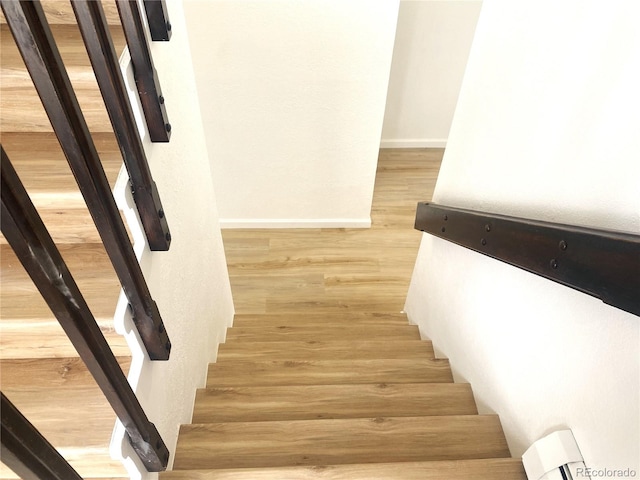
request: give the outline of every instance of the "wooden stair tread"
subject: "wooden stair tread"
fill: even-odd
[[[262,342],[273,341],[311,341],[338,338],[342,340],[356,340],[364,338],[371,339],[390,339],[394,340],[403,339],[420,339],[420,334],[417,326],[408,325],[362,325],[292,326],[237,327],[232,327],[227,330],[226,341],[258,341]]]
[[[76,448],[80,447],[95,448],[108,445],[116,418],[115,414],[97,386],[84,388],[76,388],[72,390],[47,388],[31,386],[19,391],[7,388],[3,386],[3,392],[49,441],[57,447]],[[40,401],[34,401],[34,397],[40,397]]]
[[[52,128],[33,84],[20,55],[7,25],[3,23],[0,27],[2,41],[0,59],[0,82],[1,90],[0,107],[2,114],[0,118],[0,129],[4,132],[51,132]],[[51,28],[84,116],[91,132],[111,132],[112,128],[79,30],[76,25],[52,25]],[[121,26],[110,26],[116,52],[122,52],[125,45],[124,35]]]
[[[94,385],[95,381],[80,358],[76,357],[40,359],[35,358],[23,359],[8,359],[2,361],[2,390],[9,389],[16,390],[28,388],[33,384],[40,385],[45,385],[53,388],[64,387],[70,390],[77,388],[84,388],[89,385]],[[129,355],[116,358],[125,374],[129,370],[131,362]]]
[[[478,458],[509,457],[509,452],[499,420],[496,416],[469,415],[465,416],[397,417],[250,422],[238,422],[186,425],[181,427],[173,469],[186,469],[260,467],[270,467],[292,465],[324,465],[354,463],[467,459]]]
[[[304,360],[298,361],[276,360],[248,361],[210,364],[208,372],[207,388],[226,386],[254,386],[343,384],[364,383],[384,383],[453,382],[448,359],[417,359],[325,360]]]
[[[3,363],[7,359],[43,358],[61,358],[77,356],[77,351],[57,321],[49,322],[24,322],[17,322],[8,324],[4,321],[0,325],[0,359]],[[111,325],[99,322],[100,329],[115,356],[130,355],[130,349],[124,337],[116,332]]]
[[[91,64],[79,28],[74,21],[66,24],[58,23],[50,23],[50,27],[61,56],[66,67],[70,67],[83,66],[91,69]],[[4,20],[4,17],[0,17],[0,30],[2,33],[2,44],[3,48],[2,57],[5,62],[2,67],[10,69],[20,66],[24,66],[14,39],[8,26]],[[109,27],[113,44],[116,52],[122,52],[126,45],[126,41],[122,27],[118,18],[118,22],[110,22]],[[70,1],[66,0],[58,0],[60,3],[64,3],[71,9]]]
[[[2,360],[2,391],[18,408],[83,476],[124,476],[126,472],[120,463],[111,459],[108,449],[115,420],[115,414],[81,360],[77,358],[39,359],[32,358],[21,360]],[[130,368],[130,357],[118,357],[118,361],[125,372]],[[0,478],[18,478],[4,466],[0,470]]]
[[[79,208],[40,208],[38,212],[44,224],[55,243],[59,245],[66,244],[96,244],[100,243],[100,236],[91,215],[86,207]],[[1,237],[0,244],[6,244],[6,238]],[[81,203],[80,199],[76,198],[71,201],[74,203]]]
[[[2,132],[2,145],[33,202],[39,210],[45,208],[73,208],[84,207],[85,204],[77,184],[55,134],[44,132]],[[110,185],[113,189],[123,162],[115,136],[112,132],[94,133],[93,139]]]
[[[48,23],[53,24],[76,24],[76,20],[71,6],[68,0],[41,0],[41,1]],[[106,20],[109,25],[119,25],[120,21],[116,5],[114,0],[101,0]],[[0,10],[0,23],[6,24],[6,19]]]
[[[75,23],[71,24],[50,24],[51,30],[64,64],[67,69],[74,87],[78,87],[82,90],[97,88],[93,71],[79,28]],[[26,68],[8,25],[3,22],[0,26],[2,49],[0,56],[2,60],[2,69],[5,75],[2,88],[17,87],[23,84],[15,82],[23,79],[31,81],[28,73],[24,76],[15,76],[17,71],[22,71],[26,72]],[[118,24],[112,24],[109,28],[115,50],[118,55],[123,52],[126,45],[126,41],[122,27]],[[81,83],[91,79],[94,81],[87,83]],[[76,80],[80,83],[76,84]]]
[[[95,477],[101,480],[108,480],[99,475],[108,475],[112,478],[117,479],[130,478],[121,462],[112,459],[109,452],[108,445],[99,448],[95,447],[85,447],[73,448],[54,445],[59,452],[65,459],[78,473],[82,478]],[[17,475],[7,467],[4,463],[0,463],[0,480],[9,480],[20,479]]]
[[[242,421],[298,420],[320,418],[360,418],[384,416],[469,415],[478,413],[469,384],[365,384],[253,387],[226,387],[203,389],[197,392],[192,423],[208,423]]]
[[[363,251],[397,248],[413,248],[420,240],[420,235],[410,230],[390,228],[372,238],[366,229],[352,229],[341,231],[339,235],[332,235],[330,243],[326,241],[325,231],[318,229],[307,229],[303,230],[281,229],[281,233],[274,229],[261,229],[257,231],[249,229],[233,229],[225,230],[224,235],[230,245],[224,247],[232,264],[240,270],[264,270],[264,260],[270,261],[270,266],[280,266],[280,262],[295,253],[297,263],[301,262],[303,258],[315,259],[313,266],[322,255],[334,263],[339,262],[335,255],[338,251],[342,257],[344,253],[358,261],[360,266],[365,266],[369,263],[362,256]],[[404,214],[415,209],[415,198],[409,207],[403,206]],[[263,242],[265,232],[268,232],[269,242]],[[384,254],[395,255],[394,250],[387,250]],[[252,260],[260,263],[247,262]],[[407,216],[410,222],[412,216]]]
[[[99,243],[84,243],[82,244],[58,244],[57,246],[69,270],[93,313],[97,318],[112,316],[120,291],[120,285],[112,265],[103,245]],[[0,273],[3,287],[0,294],[2,313],[2,320],[34,318],[54,318],[47,306],[22,265],[9,245],[3,243],[0,247]],[[36,303],[39,298],[43,305]]]
[[[70,448],[87,447],[93,448],[108,445],[115,421],[115,414],[84,364],[79,358],[41,359],[32,358],[21,360],[2,360],[2,391],[53,445]],[[130,364],[130,357],[116,357],[126,374]]]
[[[0,107],[3,113],[0,119],[0,127],[3,132],[53,132],[52,127],[34,88],[23,87],[9,90],[3,89],[0,101]],[[88,90],[84,91],[76,91],[81,109],[90,132],[108,132],[113,130],[105,109],[103,101],[99,92]]]
[[[0,247],[0,278],[3,286],[0,292],[0,358],[63,357],[78,355],[76,351],[41,295],[20,263],[9,245],[3,243]],[[130,351],[123,336],[116,333],[113,326],[113,317],[120,292],[120,284],[102,244],[75,244],[71,245],[59,244],[58,247],[96,320],[109,344],[116,355],[129,355]]]
[[[520,459],[504,458],[491,458],[489,459],[454,460],[418,462],[403,462],[335,465],[321,466],[317,465],[274,468],[199,470],[177,470],[161,473],[160,480],[374,480],[523,480],[527,479]]]
[[[431,341],[411,340],[399,340],[391,342],[383,340],[332,340],[322,341],[300,342],[291,341],[287,342],[241,342],[220,344],[218,354],[218,362],[243,359],[247,360],[258,359],[269,359],[273,360],[284,359],[292,360],[335,359],[408,358],[435,358]]]
[[[339,314],[331,313],[317,313],[302,312],[293,314],[235,314],[232,327],[292,326],[348,325],[408,325],[406,314],[385,314],[365,312],[352,312]]]

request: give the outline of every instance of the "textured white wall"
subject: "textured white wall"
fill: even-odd
[[[551,221],[640,233],[640,31],[635,23],[640,14],[638,1],[585,1],[579,0],[524,2],[485,0],[434,197],[434,202]],[[450,358],[457,377],[471,382],[482,410],[499,413],[514,455],[520,456],[529,445],[553,429],[571,428],[589,468],[633,468],[640,476],[640,369],[640,319],[565,287],[440,240],[424,236],[406,306],[410,317],[435,344],[440,354]]]
[[[455,107],[482,2],[478,0],[401,0],[397,29],[381,143],[381,147],[444,147],[447,141]]]
[[[167,112],[173,128],[170,142],[152,144],[146,135],[144,142],[152,173],[157,184],[172,236],[172,243],[169,252],[151,252],[145,247],[140,262],[153,297],[157,303],[172,344],[170,360],[152,362],[134,347],[132,364],[129,379],[150,421],[155,424],[173,457],[180,423],[190,423],[196,389],[204,386],[208,363],[215,360],[218,344],[224,340],[226,328],[231,325],[234,310],[218,217],[216,200],[200,111],[182,2],[172,0],[167,2],[173,34],[170,42],[153,42],[151,48],[166,103]],[[111,450],[130,457],[127,463],[132,478],[156,479],[158,475],[146,473],[126,440],[114,440]],[[130,325],[123,303],[126,326]]]
[[[211,155],[222,226],[368,226],[396,23],[399,0],[287,0],[251,1],[222,0],[218,1],[189,1],[185,5],[207,140]]]

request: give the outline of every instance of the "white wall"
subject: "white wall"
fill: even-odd
[[[551,221],[640,233],[640,32],[636,21],[640,16],[640,3],[633,1],[578,0],[523,2],[485,0],[434,197],[434,202]],[[591,297],[443,241],[424,236],[406,305],[411,320],[419,324],[424,335],[432,338],[439,353],[450,358],[457,377],[471,382],[482,410],[499,413],[513,454],[520,456],[529,445],[553,429],[571,428],[589,468],[633,468],[640,476],[640,385],[640,321],[637,317],[608,306]]]
[[[365,227],[370,224],[370,210],[391,60],[399,0],[287,0],[251,1],[222,0],[218,1],[189,1],[185,5],[208,146],[211,156],[222,226],[237,227],[346,226]]]
[[[482,2],[478,0],[401,0],[400,7],[381,143],[382,148],[431,147],[445,147],[467,60]]]
[[[152,144],[145,135],[144,144],[154,179],[157,184],[172,236],[172,243],[169,252],[150,252],[135,225],[131,228],[136,236],[135,247],[141,257],[141,265],[153,297],[157,303],[172,344],[170,360],[151,362],[139,348],[135,331],[128,333],[127,338],[133,350],[132,365],[128,377],[150,421],[154,423],[170,451],[172,464],[180,423],[190,423],[196,389],[204,386],[208,364],[216,359],[218,344],[224,340],[226,328],[231,325],[234,310],[219,223],[216,200],[191,59],[182,2],[172,0],[167,2],[173,35],[169,42],[153,42],[151,48],[173,130],[170,142]],[[132,478],[156,479],[158,474],[147,474],[127,441],[122,439],[122,426],[116,428],[111,454],[130,457],[126,463]],[[124,317],[124,328],[132,331],[132,323],[126,307],[127,301],[122,297],[116,317]],[[138,471],[144,472],[140,478]]]

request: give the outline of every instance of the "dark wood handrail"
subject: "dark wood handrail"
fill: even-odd
[[[154,360],[168,360],[171,345],[156,303],[152,298],[131,244],[94,144],[40,3],[27,1],[0,0],[5,17],[21,54],[87,205],[132,309],[133,319],[150,358]]]
[[[1,422],[0,437],[2,462],[17,474],[24,480],[40,479],[61,480],[82,480],[82,478],[34,426],[30,423],[4,394],[0,391],[0,406]]]
[[[581,227],[500,215],[428,203],[418,203],[415,228],[539,275],[598,298],[610,305],[640,316],[640,235]]]
[[[140,13],[137,0],[115,0],[131,57],[134,76],[150,136],[151,142],[168,142],[170,138],[171,128],[166,111],[164,98],[161,91],[160,84],[153,62]]]
[[[161,471],[166,468],[169,456],[167,448],[154,425],[149,421],[110,348],[68,268],[35,208],[4,150],[0,144],[0,185],[1,207],[0,227],[3,234],[57,319],[124,426],[133,447],[149,471]]]
[[[168,17],[167,9],[165,0],[144,0],[144,6],[151,35],[152,41],[169,41],[171,37],[171,24]]]
[[[126,89],[101,2],[93,0],[72,0],[72,5],[108,113],[118,141],[125,165],[130,177],[132,192],[151,251],[165,251],[169,249],[171,238],[165,214],[138,132],[133,112],[128,97]]]

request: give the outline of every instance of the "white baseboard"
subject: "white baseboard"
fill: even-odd
[[[242,228],[249,229],[285,228],[371,228],[371,218],[363,219],[221,219],[219,220],[221,229],[238,229]]]
[[[382,139],[380,143],[380,148],[445,148],[448,140],[446,139]]]

